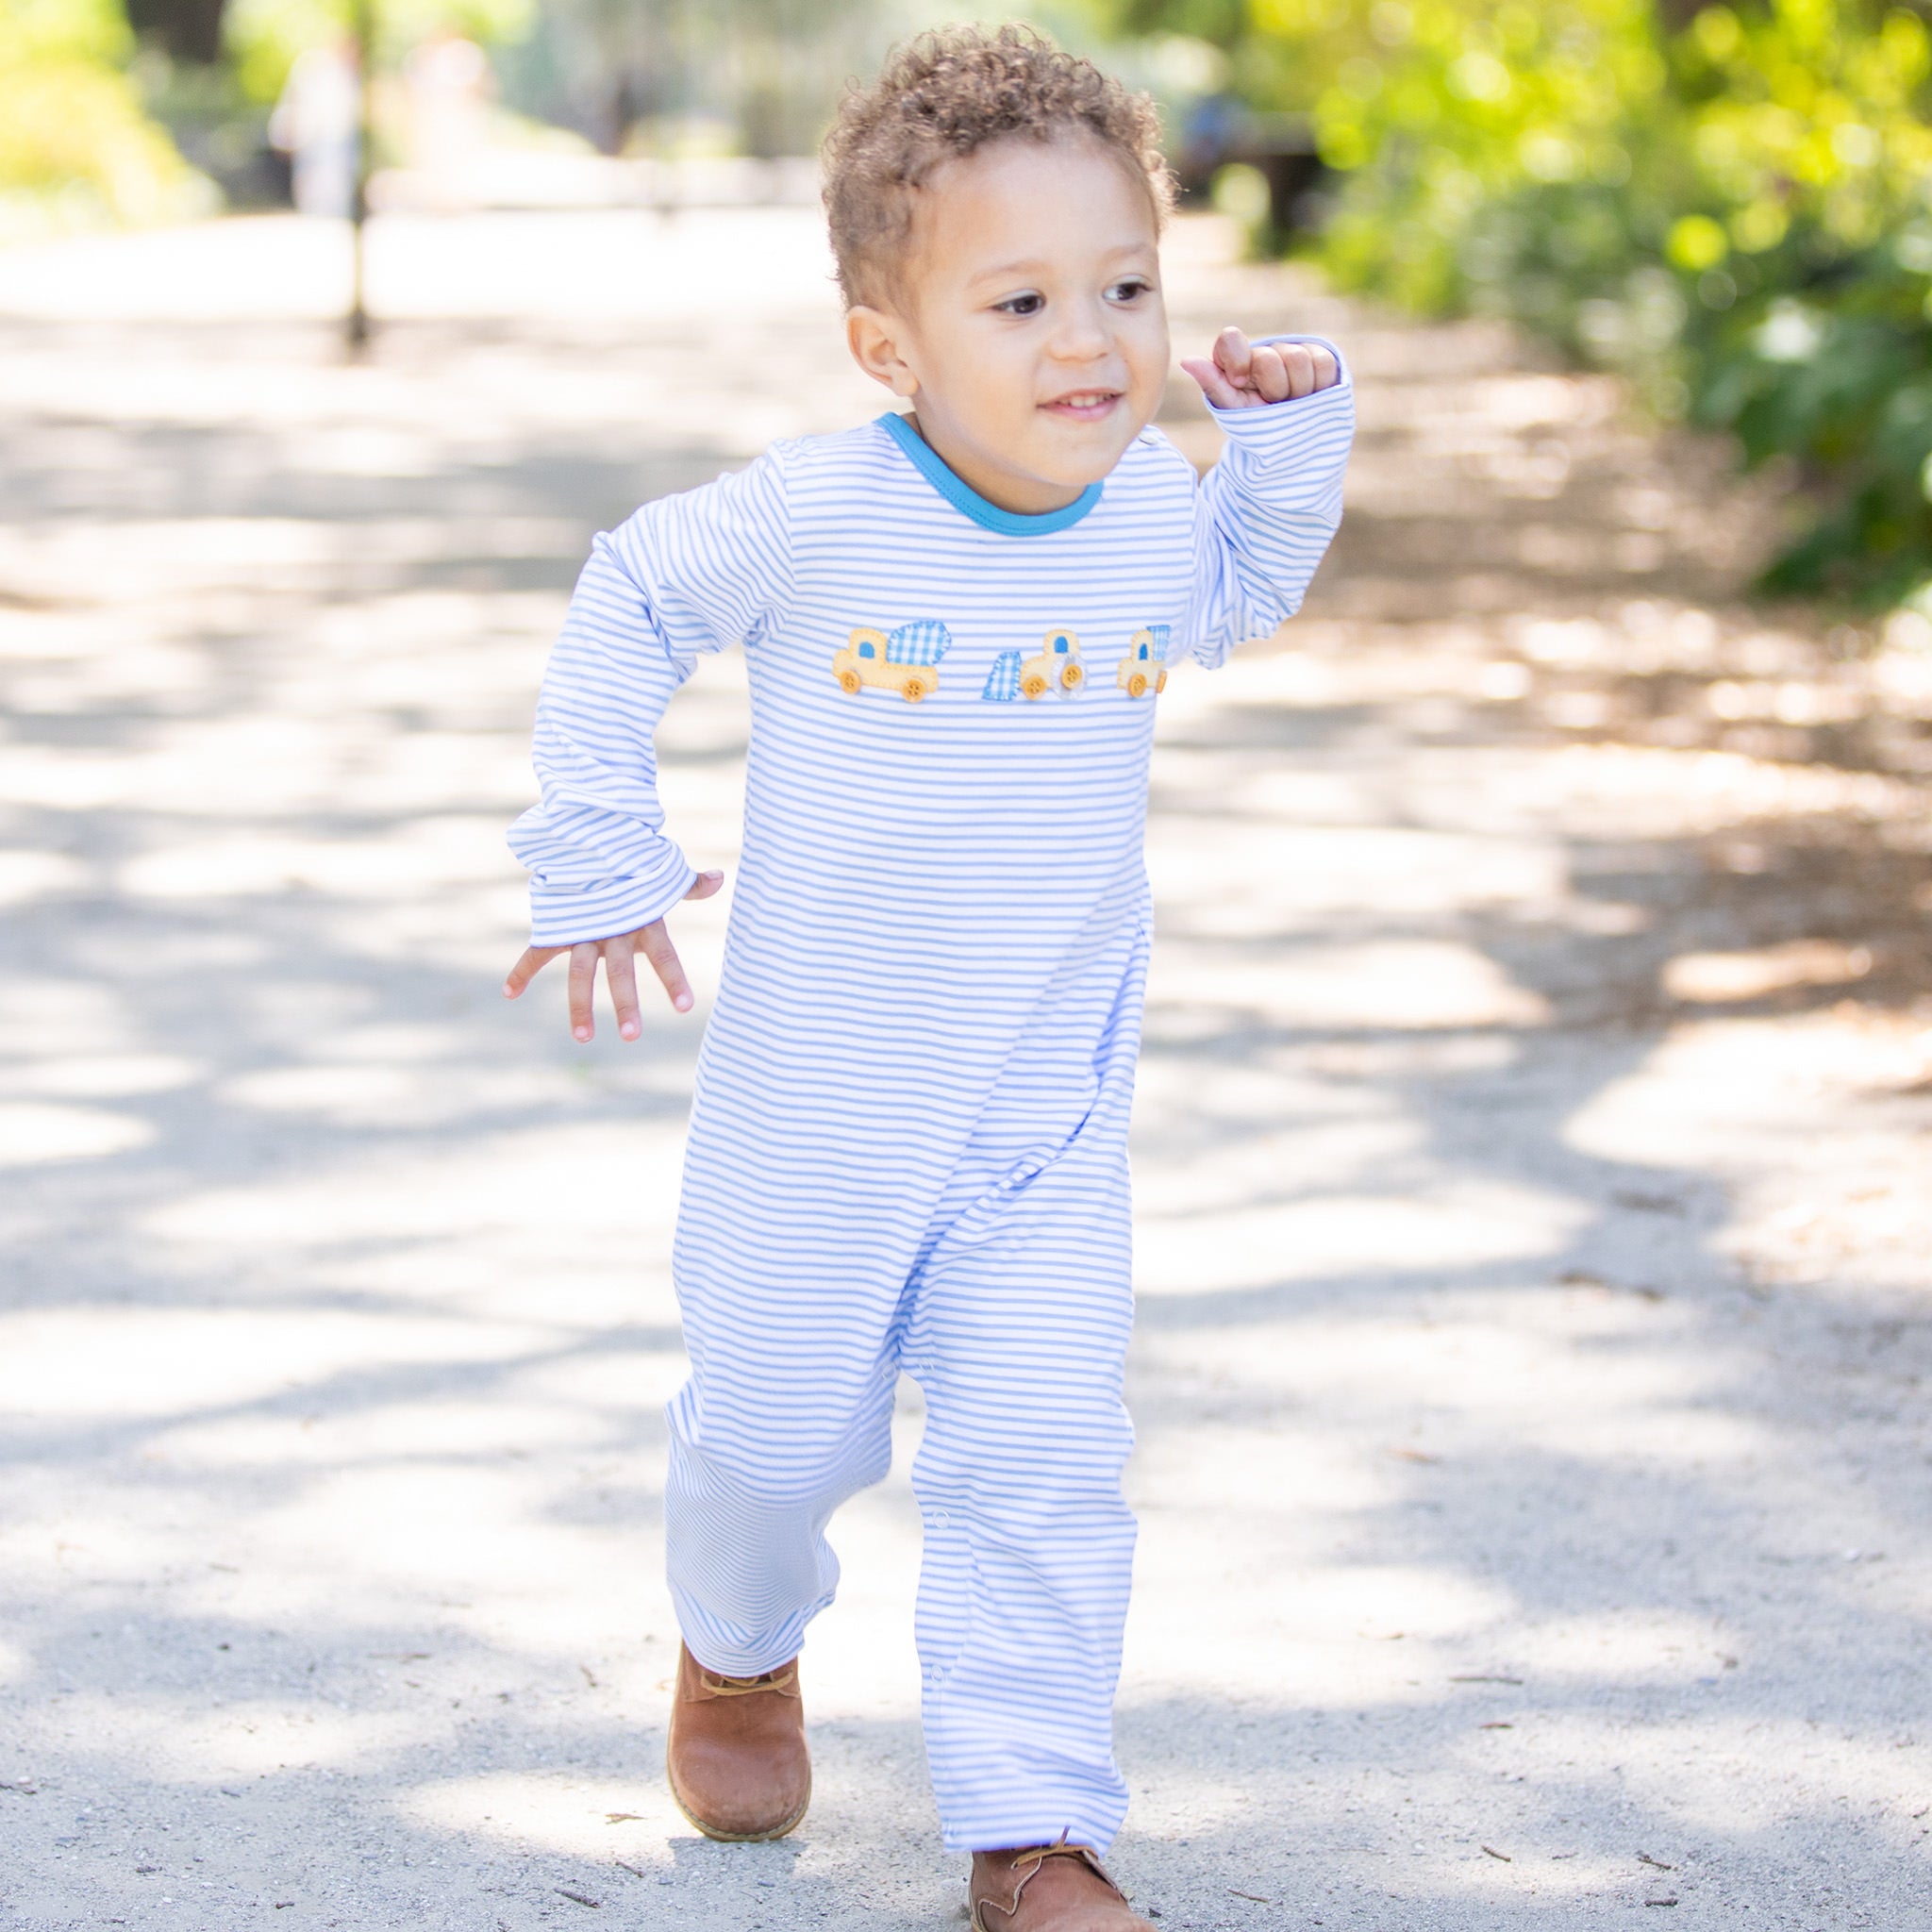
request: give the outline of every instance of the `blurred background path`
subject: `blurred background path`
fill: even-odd
[[[542,658],[591,532],[790,435],[860,421],[879,400],[845,365],[813,215],[745,210],[382,219],[371,233],[375,358],[341,363],[341,229],[274,217],[13,252],[0,294],[0,1926],[391,1928],[949,1926],[963,1890],[932,1846],[909,1626],[917,1523],[901,1476],[841,1517],[848,1585],[808,1654],[820,1794],[803,1832],[774,1848],[704,1844],[671,1811],[658,1774],[675,1632],[657,1572],[662,1403],[681,1374],[666,1257],[697,1024],[655,1014],[639,1047],[571,1045],[553,985],[514,1009],[495,991],[523,926],[503,826],[527,799],[526,723]],[[1117,1864],[1163,1927],[1570,1928],[1668,1908],[1673,1927],[1932,1927],[1925,1152],[1932,1118],[1925,653],[1850,652],[1739,601],[1770,518],[1706,448],[1633,430],[1607,380],[1548,373],[1495,328],[1391,325],[1285,269],[1238,266],[1228,226],[1189,217],[1171,250],[1178,341],[1227,322],[1331,331],[1356,358],[1365,423],[1347,526],[1303,620],[1222,675],[1180,675],[1162,702],[1152,854],[1162,929],[1138,1124],[1141,1305],[1132,1492],[1145,1525],[1121,1726],[1135,1807]],[[744,717],[739,671],[708,664],[666,725],[665,791],[694,858],[732,862]],[[716,978],[723,902],[685,916],[679,937],[701,987]],[[1205,460],[1213,434],[1177,382],[1170,429]]]

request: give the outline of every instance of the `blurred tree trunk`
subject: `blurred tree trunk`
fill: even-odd
[[[212,66],[221,57],[224,0],[125,0],[130,26],[142,39],[158,42],[173,60]]]

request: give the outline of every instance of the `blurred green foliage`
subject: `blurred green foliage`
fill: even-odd
[[[1431,313],[1491,312],[1524,321],[1588,361],[1625,371],[1662,412],[1737,433],[1748,461],[1794,458],[1810,491],[1814,519],[1768,574],[1768,587],[1879,603],[1932,594],[1932,42],[1923,12],[1880,0],[1772,0],[1690,10],[1653,0],[1118,0],[1117,27],[1195,34],[1227,50],[1234,86],[1254,108],[1308,113],[1324,160],[1339,174],[1325,222],[1308,245],[1337,281]]]
[[[165,132],[149,119],[126,69],[134,45],[117,0],[5,0],[0,6],[0,241],[107,220],[136,223],[174,218],[208,205],[208,183],[185,163]]]
[[[103,223],[138,224],[178,219],[212,210],[222,196],[207,175],[184,159],[176,140],[231,189],[263,142],[266,116],[301,52],[346,38],[352,0],[232,0],[224,10],[225,59],[214,69],[170,61],[158,46],[137,47],[122,0],[0,0],[0,242]],[[409,48],[437,34],[459,33],[491,44],[513,40],[529,30],[536,0],[372,0],[381,64],[391,65]]]
[[[350,29],[349,0],[229,0],[225,12],[225,38],[230,67],[245,99],[270,106],[278,98],[295,60],[303,51],[344,40]],[[535,0],[372,0],[377,35],[376,68],[392,67],[408,49],[437,35],[456,33],[487,46],[517,42],[528,32],[536,17]]]

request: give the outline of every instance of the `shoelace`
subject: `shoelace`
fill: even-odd
[[[1010,1922],[1018,1913],[1023,1893],[1049,1858],[1056,1857],[1073,1857],[1089,1868],[1125,1903],[1127,1894],[1117,1885],[1091,1848],[1069,1843],[1069,1829],[1064,1827],[1058,1839],[1049,1844],[1030,1848],[1015,1857],[1010,1871],[1015,1880],[1008,1902],[1003,1904],[993,1899],[981,1900],[975,1909],[974,1925],[987,1932],[987,1922],[983,1915],[990,1908]]]

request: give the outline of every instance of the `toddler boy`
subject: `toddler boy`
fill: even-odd
[[[1314,341],[1252,347],[1232,328],[1190,370],[1228,431],[1228,451],[1205,484],[1150,424],[1170,366],[1157,242],[1169,191],[1152,104],[1020,28],[924,36],[845,104],[827,144],[825,197],[854,357],[910,408],[846,433],[780,444],[741,473],[648,506],[594,544],[545,679],[535,742],[543,798],[511,834],[533,875],[534,941],[508,976],[510,996],[566,950],[574,1036],[588,1041],[600,959],[623,1038],[639,1033],[634,958],[641,951],[680,1011],[692,1000],[662,921],[675,904],[719,890],[665,835],[654,785],[653,727],[699,653],[743,643],[753,700],[743,850],[719,993],[701,1055],[674,1262],[692,1374],[671,1408],[666,1561],[684,1641],[667,1753],[673,1795],[712,1838],[769,1840],[796,1826],[810,1793],[796,1655],[839,1576],[824,1531],[837,1506],[887,1473],[894,1384],[903,1370],[924,1389],[927,1424],[912,1474],[925,1532],[917,1623],[927,1751],[947,1848],[973,1854],[972,1913],[981,1932],[1148,1932],[1099,1863],[1126,1808],[1110,1728],[1135,1533],[1120,1484],[1132,1436],[1121,1394],[1131,1308],[1126,1133],[1152,915],[1141,851],[1155,700],[1177,660],[1212,664],[1292,614],[1338,522],[1353,397],[1333,349]]]

